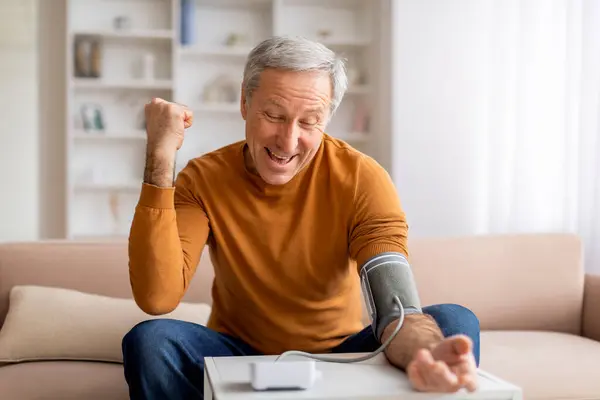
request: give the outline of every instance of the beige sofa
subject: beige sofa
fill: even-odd
[[[515,235],[411,240],[412,261],[424,304],[442,303],[459,303],[471,308],[479,318],[482,330],[481,367],[522,387],[527,399],[600,399],[600,277],[584,275],[581,244],[576,237],[568,235]],[[11,288],[21,285],[37,285],[70,289],[130,300],[126,243],[80,243],[79,242],[0,243],[0,324],[4,319],[9,307],[9,295]],[[128,399],[121,365],[117,362],[72,361],[30,361],[0,366],[0,399]],[[185,302],[210,302],[212,268],[206,252]],[[46,312],[42,318],[53,319],[69,314],[71,308],[66,306],[64,312]],[[77,329],[77,321],[70,321],[70,332]]]

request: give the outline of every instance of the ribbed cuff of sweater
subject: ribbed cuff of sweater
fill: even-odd
[[[380,254],[390,252],[397,252],[402,254],[408,258],[405,249],[398,245],[389,243],[375,243],[367,246],[358,254],[357,261],[357,267],[360,269],[365,262],[374,257]]]
[[[160,209],[174,209],[174,201],[175,187],[160,187],[143,182],[140,197],[138,204],[145,207]]]

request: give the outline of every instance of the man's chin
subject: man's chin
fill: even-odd
[[[288,172],[290,173],[285,172],[275,173],[268,171],[259,171],[261,177],[267,184],[274,185],[283,185],[289,182],[294,176],[293,172]]]
[[[276,175],[278,176],[273,176],[263,177],[263,180],[267,183],[275,186],[287,184],[293,177],[294,176],[280,175]]]
[[[268,160],[264,163],[259,163],[258,166],[257,171],[261,177],[267,184],[274,185],[283,185],[291,181],[296,174],[297,170],[296,168],[297,166],[296,160],[291,160],[290,164],[289,164],[282,168],[281,167],[269,168],[270,160]]]

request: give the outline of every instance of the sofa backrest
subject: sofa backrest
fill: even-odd
[[[14,286],[26,284],[67,288],[85,292],[124,298],[132,298],[128,272],[128,255],[126,242],[102,242],[94,243],[63,241],[42,241],[30,243],[8,243],[0,244],[0,326],[3,322],[8,309],[10,289]],[[184,301],[211,303],[210,289],[213,278],[213,272],[207,251],[205,251],[190,288],[184,297]]]
[[[469,308],[478,316],[482,329],[497,330],[545,330],[579,334],[581,329],[584,282],[583,249],[578,236],[566,234],[522,234],[518,235],[494,235],[470,237],[413,239],[409,241],[410,260],[417,280],[423,304],[448,303],[460,304]]]
[[[572,235],[504,235],[492,236],[448,238],[414,238],[409,241],[410,258],[423,304],[456,303],[471,308],[479,318],[482,329],[547,330],[572,333],[580,333],[583,296],[584,275],[581,244],[578,238]],[[0,324],[8,308],[9,291],[14,285],[25,284],[62,287],[122,298],[132,298],[128,275],[127,242],[90,243],[55,241],[44,241],[31,243],[0,244]],[[190,288],[183,301],[211,303],[211,288],[214,275],[208,252],[205,250]]]

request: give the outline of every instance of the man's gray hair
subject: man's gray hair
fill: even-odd
[[[258,87],[261,73],[267,68],[274,68],[300,72],[305,71],[323,71],[329,74],[332,86],[332,98],[330,110],[330,117],[334,114],[342,100],[348,86],[345,64],[345,60],[339,57],[331,50],[322,44],[300,37],[277,36],[265,40],[260,43],[250,52],[245,66],[243,78],[246,106],[249,105],[254,90]]]

